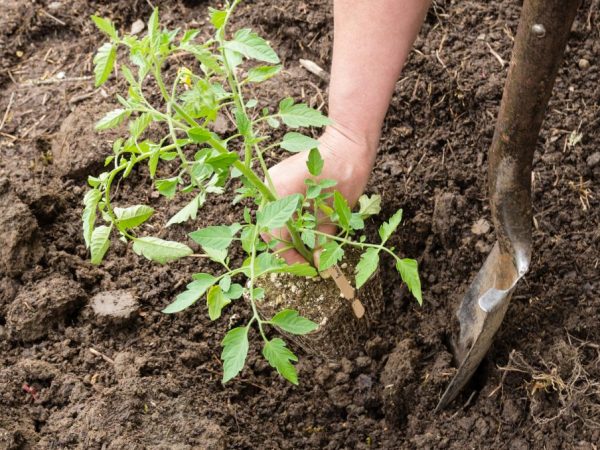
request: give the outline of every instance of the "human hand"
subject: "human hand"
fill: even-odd
[[[366,139],[338,126],[329,126],[319,140],[319,150],[324,163],[323,170],[318,179],[330,178],[337,181],[336,189],[346,198],[350,206],[354,206],[364,191],[373,166],[376,149],[376,145]],[[306,187],[305,180],[312,177],[307,169],[306,162],[309,152],[302,152],[285,159],[268,170],[277,194],[282,197],[297,193],[306,194]],[[288,264],[307,262],[296,250],[287,250],[281,254]],[[288,229],[282,228],[273,232],[274,236],[280,239],[290,241]],[[330,234],[335,233],[335,226],[330,224],[321,224],[318,229],[322,232]]]

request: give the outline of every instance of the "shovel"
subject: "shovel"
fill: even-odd
[[[457,312],[460,325],[460,335],[453,348],[459,368],[437,405],[436,412],[445,407],[453,400],[469,380],[488,351],[505,315],[515,286],[529,269],[532,243],[531,174],[534,150],[553,86],[580,0],[525,0],[523,6],[513,52],[489,156],[489,196],[497,240],[485,262],[468,289]]]

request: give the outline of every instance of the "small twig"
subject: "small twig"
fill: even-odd
[[[68,25],[63,21],[54,16],[43,9],[39,11],[51,19],[63,26],[64,26]]]
[[[52,78],[43,80],[27,80],[19,85],[21,87],[25,87],[35,85],[56,84],[66,82],[74,82],[87,81],[92,79],[92,76],[81,76],[79,77]]]
[[[11,106],[12,106],[15,94],[13,91],[10,97],[9,102],[4,114],[1,122],[0,123],[0,130],[2,129],[8,116]]]
[[[494,50],[488,42],[486,42],[486,44],[488,47],[492,55],[497,59],[503,69],[506,64],[506,61]]]
[[[76,95],[75,95],[69,99],[68,103],[77,103],[84,100],[89,98],[95,95],[97,91],[93,90],[93,91],[88,92]]]
[[[325,82],[329,82],[330,76],[327,72],[314,62],[310,60],[304,59],[300,59],[299,62],[301,66],[309,72],[315,75],[320,78]]]
[[[32,129],[36,128],[39,123],[43,121],[46,117],[46,115],[44,115],[39,119],[23,133],[20,137],[21,138],[25,138],[29,133]]]
[[[106,355],[93,348],[89,348],[90,353],[91,353],[96,356],[100,357],[110,364],[114,364],[114,360],[109,357]]]

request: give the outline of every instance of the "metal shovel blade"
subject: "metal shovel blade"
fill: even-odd
[[[481,269],[470,286],[457,313],[460,324],[460,336],[455,349],[457,358],[461,363],[457,373],[447,388],[436,407],[436,411],[445,407],[455,398],[472,376],[490,347],[494,336],[500,327],[508,307],[515,285],[527,270],[529,263],[529,257],[523,254],[519,260],[515,260],[509,255],[501,253],[498,243],[496,243]]]

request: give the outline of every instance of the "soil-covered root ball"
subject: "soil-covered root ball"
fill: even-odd
[[[356,348],[364,340],[371,325],[378,320],[383,310],[383,300],[380,274],[378,270],[355,294],[355,299],[359,299],[364,307],[364,315],[360,318],[356,317],[351,300],[344,298],[332,277],[324,278],[319,276],[311,278],[302,278],[286,274],[269,274],[256,280],[256,286],[265,289],[264,299],[257,301],[258,308],[264,318],[269,318],[284,309],[298,310],[299,314],[317,323],[319,327],[308,335],[298,336],[286,335],[309,353],[332,359],[345,355]],[[359,260],[360,253],[348,247],[344,260],[339,267],[347,279],[353,284],[355,267]]]

